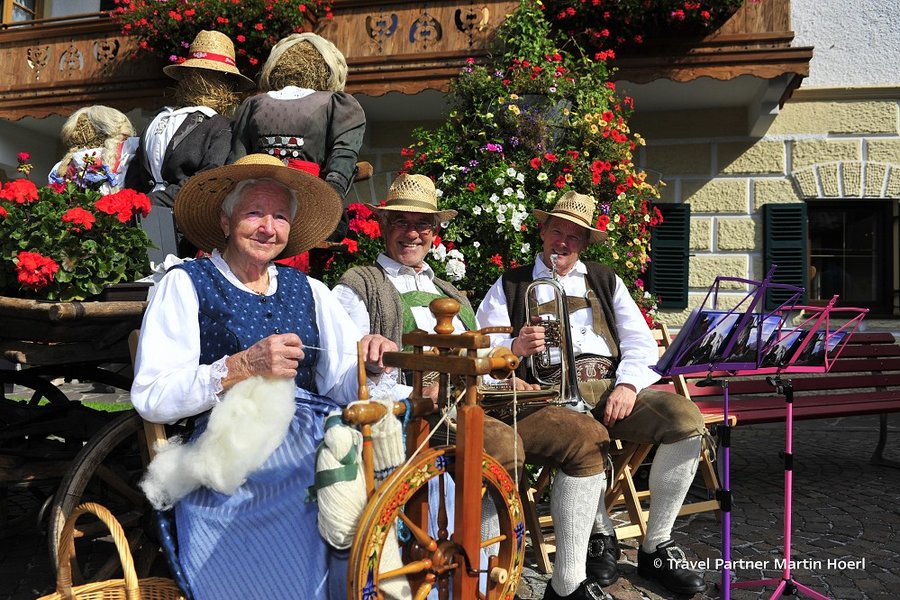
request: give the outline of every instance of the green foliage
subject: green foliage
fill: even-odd
[[[81,187],[74,182],[63,185],[53,184],[38,189],[30,180],[22,178],[8,182],[0,188],[0,294],[23,296],[62,301],[81,300],[98,295],[109,285],[136,280],[150,271],[146,249],[152,244],[141,227],[136,224],[135,215],[149,213],[150,203],[146,195],[127,190],[104,196],[94,189]]]
[[[463,251],[467,271],[461,285],[479,297],[505,269],[532,262],[541,245],[532,209],[550,210],[560,195],[570,190],[593,195],[598,201],[597,227],[610,233],[610,243],[590,248],[585,257],[611,264],[632,288],[635,298],[647,312],[655,308],[655,300],[644,294],[641,276],[648,260],[650,229],[660,218],[647,204],[659,195],[633,163],[633,150],[644,141],[626,125],[632,110],[631,100],[617,96],[605,61],[587,60],[577,44],[569,44],[532,60],[514,57],[508,62],[480,66],[471,61],[451,87],[449,100],[452,112],[438,130],[417,129],[404,168],[408,171],[430,175],[443,193],[442,206],[459,209],[460,215],[450,223],[443,236],[443,245]],[[524,4],[500,37],[546,30],[540,12]],[[547,46],[530,42],[524,53]],[[443,263],[432,261],[437,273],[442,273]]]
[[[183,61],[193,38],[202,30],[216,30],[228,36],[235,45],[237,66],[243,74],[253,77],[265,62],[272,46],[280,39],[294,32],[311,31],[317,19],[332,19],[331,2],[327,0],[115,0],[116,7],[110,14],[121,26],[123,34],[133,36],[138,40],[140,52],[157,56],[168,64]]]

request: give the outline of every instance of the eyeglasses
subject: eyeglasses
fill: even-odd
[[[403,219],[398,219],[390,221],[390,227],[399,231],[407,231],[411,228],[421,234],[427,234],[432,232],[436,225],[430,221],[421,221],[413,222]]]

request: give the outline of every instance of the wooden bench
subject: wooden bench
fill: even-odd
[[[793,419],[830,418],[871,414],[880,414],[879,439],[870,462],[894,466],[882,456],[887,437],[887,413],[900,411],[900,346],[889,332],[857,332],[852,335],[847,344],[827,374],[786,374],[781,377],[792,382],[793,393]],[[739,425],[784,421],[786,412],[785,400],[763,376],[729,377],[729,415],[735,416]],[[705,414],[721,414],[723,407],[723,392],[719,386],[699,386],[696,377],[688,380],[688,393]]]

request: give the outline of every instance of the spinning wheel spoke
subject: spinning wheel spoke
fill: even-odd
[[[400,568],[390,571],[382,572],[379,577],[380,581],[383,581],[401,576],[419,573],[430,570],[432,567],[432,561],[429,559],[424,559],[409,563]]]
[[[431,591],[433,587],[433,582],[426,582],[418,588],[414,597],[414,600],[425,600]]]
[[[404,512],[400,512],[398,516],[403,523],[408,527],[410,531],[415,538],[418,544],[425,550],[429,552],[434,552],[437,548],[438,544],[426,531],[416,525]]]

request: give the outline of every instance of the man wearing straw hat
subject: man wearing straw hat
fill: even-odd
[[[534,209],[534,217],[541,226],[542,251],[534,263],[508,271],[491,287],[476,313],[481,326],[513,326],[513,335],[493,336],[495,345],[503,344],[520,357],[532,356],[545,350],[545,328],[525,322],[525,290],[534,279],[556,277],[569,299],[570,326],[581,395],[593,409],[593,415],[609,429],[609,436],[628,441],[659,444],[650,474],[651,501],[647,533],[638,554],[638,573],[657,580],[674,593],[692,594],[706,590],[702,576],[684,568],[683,553],[671,540],[671,529],[696,472],[704,426],[700,412],[690,400],[674,394],[645,389],[660,377],[649,367],[658,361],[658,347],[640,312],[621,279],[608,266],[580,260],[579,255],[588,245],[602,243],[608,235],[592,226],[596,203],[593,197],[571,191],[561,196],[550,212]],[[601,492],[596,503],[581,502],[582,518],[594,522],[586,572],[609,584],[618,577],[617,563],[620,553],[613,526],[605,508],[606,477],[600,474],[593,483]],[[588,492],[585,481],[571,481],[564,473],[553,481],[553,493],[576,498],[597,497],[596,492]],[[566,580],[555,573],[544,599],[585,597],[576,594],[577,577]],[[537,303],[551,300],[551,286],[537,286]]]
[[[211,255],[173,267],[162,279],[144,314],[130,399],[142,418],[164,424],[196,416],[197,432],[191,442],[167,451],[168,460],[152,463],[142,487],[155,508],[175,506],[180,562],[196,598],[338,598],[346,582],[346,569],[327,548],[318,531],[316,505],[305,502],[307,488],[314,483],[316,445],[322,440],[324,416],[357,398],[356,341],[362,339],[362,351],[369,368],[378,369],[382,353],[398,348],[380,335],[362,335],[325,285],[295,269],[274,265],[274,258],[304,251],[323,240],[333,230],[343,209],[339,195],[326,183],[310,174],[284,166],[278,158],[252,153],[233,163],[195,175],[179,192],[174,212],[188,240]],[[338,595],[325,596],[330,585],[337,584]]]
[[[457,215],[457,211],[450,209],[438,210],[437,194],[432,180],[424,175],[401,174],[391,185],[384,206],[368,205],[378,216],[385,249],[373,265],[355,267],[346,272],[333,291],[362,332],[379,333],[400,344],[402,334],[416,328],[432,332],[437,322],[428,306],[432,299],[449,296],[460,302],[461,309],[454,321],[455,333],[478,329],[469,300],[450,283],[437,278],[425,259],[442,225]],[[568,473],[571,479],[593,480],[602,474],[609,440],[605,428],[591,417],[557,406],[547,406],[520,418],[517,423],[519,439],[510,425],[486,415],[484,427],[485,451],[496,458],[510,473],[521,473],[524,460]],[[579,561],[583,572],[588,531],[569,506],[553,500],[557,546],[554,571],[567,572],[577,568]],[[487,497],[482,506],[482,540],[499,536],[496,507]],[[601,599],[607,597],[595,581],[580,582],[587,598]],[[412,388],[399,384],[393,393],[399,398],[407,398]],[[577,530],[584,530],[584,535],[575,534]],[[437,395],[435,384],[430,390]]]
[[[241,74],[236,66],[233,42],[219,31],[200,31],[191,44],[187,58],[181,62],[164,67],[164,73],[177,81],[174,106],[166,106],[156,115],[142,133],[137,154],[126,176],[126,187],[147,193],[154,205],[173,208],[177,194],[184,182],[196,173],[225,164],[231,145],[231,124],[229,118],[240,100],[240,92],[254,87],[253,81]],[[178,253],[183,256],[192,255],[196,249],[181,247]]]

